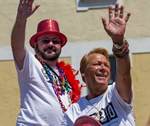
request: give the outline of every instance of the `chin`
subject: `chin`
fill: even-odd
[[[99,83],[99,85],[103,85],[104,86],[109,84],[107,83]]]
[[[102,85],[108,85],[108,81],[104,79],[105,80],[97,80],[97,84],[98,83]]]

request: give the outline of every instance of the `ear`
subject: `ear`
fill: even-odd
[[[84,74],[85,69],[84,68],[80,68],[80,72],[82,77],[85,77],[85,72]]]
[[[37,42],[36,43],[35,41],[33,46],[35,50],[36,46]]]
[[[83,81],[85,84],[85,69],[84,68],[80,68],[80,73]]]

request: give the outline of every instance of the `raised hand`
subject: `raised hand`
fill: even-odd
[[[34,0],[20,0],[20,2],[18,8],[18,15],[16,15],[20,17],[18,18],[22,18],[25,19],[32,15],[37,9],[40,5],[38,3],[34,8],[32,7],[33,5]]]
[[[113,14],[113,9],[111,4],[109,7],[109,23],[107,24],[106,20],[103,16],[102,18],[102,22],[105,30],[112,39],[114,43],[122,44],[121,43],[122,39],[123,41],[126,25],[126,24],[131,14],[132,13],[128,12],[126,17],[123,20],[123,13],[124,7],[125,6],[121,5],[120,14],[119,11],[119,3],[116,3],[115,8],[114,17]]]

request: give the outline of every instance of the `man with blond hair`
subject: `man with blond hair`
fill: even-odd
[[[95,126],[135,126],[133,114],[132,99],[133,98],[131,77],[130,72],[130,63],[128,43],[124,36],[126,25],[131,13],[127,13],[127,16],[123,20],[123,14],[124,6],[122,5],[119,14],[119,4],[116,2],[114,16],[113,18],[113,9],[111,4],[109,7],[109,22],[107,25],[106,19],[102,17],[102,23],[103,21],[104,28],[113,41],[113,48],[112,46],[113,53],[116,59],[117,65],[117,71],[115,81],[112,85],[108,85],[110,77],[110,68],[109,55],[106,49],[99,47],[94,49],[88,53],[83,56],[80,63],[80,71],[82,79],[87,85],[88,92],[87,96],[83,97],[77,102],[71,105],[65,113],[63,121],[61,126],[78,126],[82,125]]]

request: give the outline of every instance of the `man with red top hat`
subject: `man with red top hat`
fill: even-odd
[[[15,24],[12,31],[11,40],[11,44],[15,63],[18,75],[18,79],[20,90],[21,103],[20,110],[17,121],[17,126],[57,126],[61,125],[62,118],[64,113],[67,109],[71,103],[79,100],[80,96],[79,82],[80,81],[76,80],[71,67],[63,62],[59,62],[57,61],[61,52],[61,48],[66,44],[67,40],[66,36],[60,32],[58,24],[55,20],[49,19],[44,20],[39,23],[37,29],[37,33],[31,37],[30,42],[31,47],[33,47],[35,51],[35,55],[28,51],[25,45],[25,29],[27,18],[33,14],[37,10],[40,5],[36,5],[33,9],[32,5],[34,0],[20,0],[20,3],[18,7],[18,11]]]

